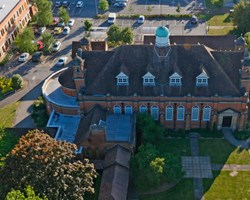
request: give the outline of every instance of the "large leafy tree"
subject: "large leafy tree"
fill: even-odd
[[[25,28],[24,28],[23,32],[17,36],[14,43],[16,47],[21,51],[19,52],[25,52],[32,53],[37,49],[37,45],[34,43],[34,39],[35,39],[34,33],[31,27],[27,27]]]
[[[107,0],[100,0],[98,6],[99,9],[103,11],[105,11],[109,9],[109,4]]]
[[[39,195],[36,195],[34,189],[30,186],[26,186],[28,187],[24,189],[24,192],[23,192],[19,190],[13,190],[12,188],[11,192],[8,193],[5,199],[8,200],[47,200],[47,198],[46,197],[42,198],[39,197]]]
[[[46,52],[50,52],[51,50],[51,48],[53,44],[55,41],[54,37],[53,36],[50,32],[44,32],[46,33],[42,34],[42,41],[44,45],[43,51],[44,50]]]
[[[68,11],[63,7],[60,7],[59,10],[58,16],[65,24],[68,23],[68,22],[70,18]]]
[[[241,32],[245,33],[249,31],[250,31],[250,2],[248,1],[240,1],[239,3],[234,6],[233,20],[235,24],[236,24],[238,28]]]
[[[48,135],[37,130],[29,131],[29,132],[19,140],[19,142],[5,159],[5,165],[0,172],[0,180],[1,184],[0,191],[0,196],[5,196],[11,189],[22,190],[29,185],[33,187],[36,193],[45,196],[49,199],[76,199],[83,200],[85,193],[94,193],[93,180],[96,176],[96,172],[93,165],[86,159],[83,162],[79,161],[75,161],[75,154],[76,146],[73,144],[60,141],[56,141]]]
[[[109,28],[109,29],[107,33],[108,37],[108,40],[111,44],[112,45],[116,46],[122,44],[131,44],[133,41],[133,33],[130,27],[121,28],[114,24]]]
[[[38,9],[38,12],[36,17],[37,21],[37,24],[40,26],[44,26],[51,25],[51,24],[53,21],[52,3],[52,2],[48,0],[35,0],[35,3]]]

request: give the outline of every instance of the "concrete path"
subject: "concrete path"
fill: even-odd
[[[250,165],[245,165],[229,164],[212,164],[212,170],[216,170],[221,171],[219,170],[228,171],[250,171]]]
[[[203,194],[203,189],[202,178],[194,178],[193,181],[194,186],[195,200],[202,200],[204,199]],[[199,146],[198,142],[199,134],[197,133],[190,133],[189,135],[191,148],[191,152],[192,156],[199,156]]]
[[[224,128],[223,130],[224,138],[231,144],[235,146],[237,146],[242,148],[249,149],[249,146],[250,142],[248,140],[244,141],[240,141],[235,139],[232,133],[232,130],[229,128]]]

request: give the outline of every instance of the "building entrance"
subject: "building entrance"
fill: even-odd
[[[231,127],[232,117],[233,116],[224,116],[223,119],[222,123],[222,127]]]

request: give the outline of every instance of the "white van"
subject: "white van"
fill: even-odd
[[[110,13],[108,19],[108,23],[110,24],[114,24],[116,20],[116,13]]]

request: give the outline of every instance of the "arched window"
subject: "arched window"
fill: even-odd
[[[114,108],[114,114],[121,114],[121,106],[117,105],[115,106],[114,106],[113,110]]]
[[[132,106],[128,105],[126,105],[125,108],[125,114],[132,115],[133,113],[133,111]]]
[[[184,120],[185,112],[185,108],[182,106],[178,106],[177,111],[177,120],[179,121],[183,121]]]
[[[191,117],[192,121],[198,121],[199,119],[199,107],[197,106],[193,106],[192,109]]]
[[[151,109],[151,116],[154,120],[158,120],[159,113],[158,106],[152,106]]]
[[[211,111],[211,107],[209,106],[205,106],[203,110],[203,121],[210,121]]]
[[[173,107],[171,106],[167,106],[166,109],[166,121],[170,121],[173,120]]]
[[[140,113],[146,113],[147,111],[147,106],[143,105],[141,105],[140,108]]]

